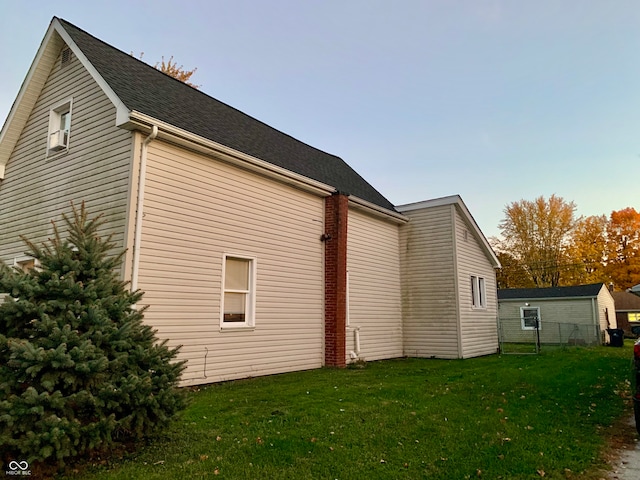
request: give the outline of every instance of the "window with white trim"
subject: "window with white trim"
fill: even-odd
[[[520,308],[521,314],[521,320],[522,330],[530,330],[541,329],[540,314],[539,307],[534,307],[526,306]]]
[[[471,299],[473,308],[486,308],[486,295],[485,280],[483,277],[475,276],[471,276]]]
[[[31,270],[40,266],[40,264],[38,260],[32,257],[28,256],[15,257],[13,261],[13,266],[21,270],[25,273],[27,273]]]
[[[256,262],[255,258],[224,254],[223,259],[222,296],[221,307],[221,328],[253,327],[255,323],[255,280]]]
[[[50,109],[49,120],[49,125],[47,147],[47,155],[51,156],[63,151],[68,150],[69,145],[71,121],[72,109],[72,99],[68,99],[55,105]]]

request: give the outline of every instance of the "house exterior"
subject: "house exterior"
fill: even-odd
[[[611,293],[614,299],[616,308],[616,319],[618,328],[623,329],[626,333],[631,335],[632,333],[631,327],[633,326],[640,327],[640,296],[634,294],[628,291],[615,291]]]
[[[105,216],[104,233],[111,233],[117,248],[126,250],[120,274],[133,288],[145,291],[146,319],[171,346],[182,345],[181,356],[188,361],[182,384],[190,385],[328,366],[341,366],[359,359],[373,360],[411,355],[461,359],[497,351],[494,268],[500,265],[461,199],[457,196],[397,208],[340,158],[309,146],[123,53],[66,21],[54,17],[0,134],[0,262],[26,268],[31,264],[19,235],[40,243],[52,235],[52,220],[59,220],[73,202],[85,202],[90,213]],[[428,310],[431,303],[458,302],[460,307]],[[433,282],[448,285],[434,298]],[[412,277],[413,265],[420,264],[425,273]],[[438,328],[447,347],[438,344]]]
[[[495,269],[501,265],[460,196],[452,196],[400,206],[396,208],[410,220],[401,230],[402,253],[401,258],[403,287],[404,349],[406,355],[419,357],[464,358],[495,353],[498,345],[498,333],[496,328],[497,306]]]
[[[574,343],[579,344],[594,344],[609,343],[608,328],[616,328],[616,308],[614,300],[607,287],[602,282],[596,284],[562,287],[513,289],[498,289],[500,331],[503,342],[530,342],[539,335],[539,343],[556,344]],[[538,328],[536,332],[536,320]]]

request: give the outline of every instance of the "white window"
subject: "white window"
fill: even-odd
[[[49,124],[47,150],[49,156],[68,149],[69,144],[72,109],[72,99],[67,99],[51,108],[49,116]]]
[[[523,330],[530,330],[541,329],[540,314],[539,307],[533,307],[527,306],[520,308],[521,312],[521,324]]]
[[[224,254],[223,261],[221,328],[250,327],[254,326],[255,320],[255,283],[256,259],[246,257]]]
[[[32,257],[27,256],[15,257],[13,261],[13,266],[16,267],[26,273],[32,269],[40,267],[39,261]]]
[[[486,308],[486,297],[485,278],[476,276],[471,276],[471,292],[472,308]]]

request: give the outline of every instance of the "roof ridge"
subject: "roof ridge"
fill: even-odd
[[[77,45],[95,70],[127,109],[138,112],[227,147],[327,185],[392,212],[397,212],[392,203],[339,156],[331,154],[298,139],[200,90],[187,85],[127,53],[99,39],[64,19],[58,19],[60,25]]]
[[[131,58],[147,68],[162,75],[183,86],[178,88],[189,88],[193,91],[210,99],[214,100],[239,113],[275,131],[322,153],[341,159],[338,155],[333,154],[318,148],[303,141],[279,129],[274,127],[252,115],[249,114],[215,97],[176,78],[140,59],[131,54],[124,51],[104,41],[65,19],[58,17],[54,17],[64,25],[65,24],[78,30],[91,37],[102,44],[106,47],[116,51]]]

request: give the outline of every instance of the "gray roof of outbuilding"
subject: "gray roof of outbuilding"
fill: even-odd
[[[562,287],[534,288],[512,289],[499,289],[497,293],[499,300],[524,299],[566,298],[579,297],[596,297],[604,285],[603,283],[596,283],[596,284]]]
[[[396,212],[393,204],[389,201],[339,157],[322,151],[300,141],[218,100],[163,73],[130,55],[111,46],[65,20],[58,19],[65,30],[105,81],[130,111],[134,110],[189,132],[333,187],[340,192],[350,194],[381,207]]]

